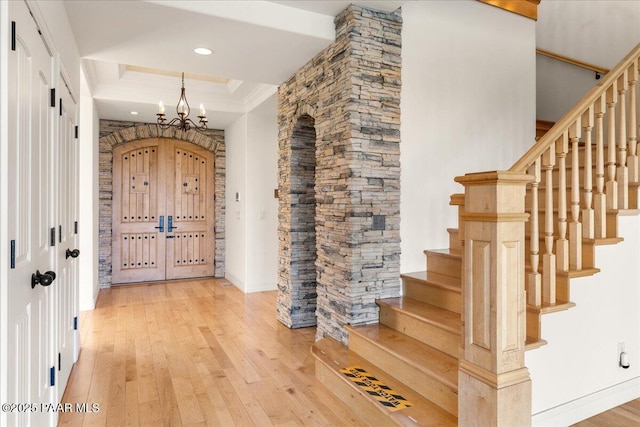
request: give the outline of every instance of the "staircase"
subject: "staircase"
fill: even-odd
[[[524,352],[545,345],[541,319],[545,314],[571,309],[571,279],[597,274],[597,246],[617,244],[624,238],[618,235],[617,218],[620,210],[639,209],[640,168],[637,144],[640,107],[637,82],[640,72],[640,48],[639,44],[562,119],[539,137],[538,141],[509,171],[468,174],[455,180],[465,185],[465,194],[452,195],[451,202],[459,210],[459,229],[449,229],[450,241],[448,250],[426,250],[427,271],[402,275],[403,297],[377,300],[380,311],[379,325],[345,326],[349,333],[349,348],[327,338],[313,345],[317,376],[329,389],[351,405],[367,425],[476,425],[480,418],[485,425],[529,425],[531,418],[531,387],[528,371],[524,364]]]
[[[353,327],[348,325],[350,347],[346,348],[329,337],[319,341],[312,346],[312,353],[316,358],[316,373],[318,378],[333,392],[351,405],[368,425],[457,426],[458,390],[458,356],[461,339],[462,321],[461,279],[462,265],[461,248],[457,229],[449,229],[450,239],[450,249],[425,251],[428,267],[427,271],[406,274],[402,275],[403,297],[378,300],[380,315],[380,324]],[[359,367],[410,402],[411,407],[391,411],[370,388],[361,387],[340,371],[347,367]]]

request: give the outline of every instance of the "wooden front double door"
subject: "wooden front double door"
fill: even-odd
[[[214,231],[214,153],[190,143],[171,139],[154,138],[136,141],[116,147],[113,151],[113,201],[112,282],[116,284],[213,276],[215,244]]]

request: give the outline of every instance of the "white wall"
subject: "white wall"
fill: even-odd
[[[402,57],[401,182],[401,272],[425,270],[424,249],[443,248],[448,246],[446,227],[457,227],[457,209],[448,206],[450,194],[463,191],[452,179],[465,173],[509,168],[533,143],[535,129],[535,21],[474,1],[429,1],[425,2],[407,2],[403,7]]]
[[[536,27],[537,47],[548,50],[607,68],[611,68],[623,58],[640,40],[640,2],[623,0],[550,0],[541,2],[538,8],[538,19]]]
[[[636,260],[640,251],[640,218],[636,216],[619,216],[619,230],[625,241],[617,245],[596,247],[596,264],[602,271],[594,276],[571,280],[571,299],[577,306],[567,311],[544,315],[542,325],[543,338],[548,341],[547,345],[526,353],[526,363],[532,378],[534,425],[543,426],[569,425],[640,396],[640,287],[640,266]],[[625,370],[618,366],[618,345],[623,341],[631,358],[631,367]]]
[[[555,122],[562,118],[573,106],[577,104],[592,87],[598,82],[595,78],[595,73],[591,71],[564,63],[542,55],[537,55],[536,66],[536,96],[537,100],[536,111],[536,118]]]
[[[547,0],[540,3],[538,10],[538,20],[536,26],[536,42],[538,47],[605,68],[613,68],[640,40],[640,2],[636,1],[599,0],[583,1],[568,0],[556,1]],[[538,98],[537,118],[557,121],[572,107],[576,104],[597,81],[593,72],[544,57],[539,56],[537,64]]]
[[[277,230],[278,224],[278,200],[274,196],[274,189],[278,188],[277,175],[278,148],[277,103],[277,97],[274,95],[265,102],[248,114],[247,165],[247,264],[247,279],[245,292],[251,292],[277,289],[278,244]]]
[[[79,247],[81,255],[79,266],[79,310],[90,310],[94,309],[99,290],[98,275],[98,253],[99,249],[98,222],[99,217],[98,188],[98,158],[99,120],[97,110],[85,77],[81,72],[79,128],[79,154],[80,158],[79,171],[80,180],[79,185]]]
[[[246,228],[247,182],[246,178],[247,150],[247,115],[243,115],[225,130],[226,162],[226,204],[225,261],[225,276],[240,289],[244,290],[246,281]],[[239,196],[239,201],[236,201],[236,192]]]
[[[245,292],[275,290],[277,286],[277,248],[278,204],[273,192],[277,187],[277,113],[276,96],[274,94],[266,101],[236,121],[224,131],[227,153],[227,185],[226,266],[226,278]],[[239,202],[234,201],[236,192],[241,196]]]

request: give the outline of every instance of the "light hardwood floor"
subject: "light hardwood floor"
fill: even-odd
[[[276,292],[244,294],[224,280],[210,279],[114,287],[100,292],[95,310],[80,313],[81,354],[72,372],[63,399],[64,403],[98,403],[100,411],[92,413],[60,413],[59,426],[352,426],[361,425],[352,411],[316,381],[310,347],[314,340],[315,328],[291,330],[279,323],[275,317]],[[593,427],[640,426],[640,399],[579,423],[576,427]]]
[[[573,427],[625,427],[640,426],[640,399],[636,399],[625,404],[588,419],[574,425]]]
[[[276,292],[244,294],[224,280],[210,279],[114,287],[100,292],[95,311],[81,312],[80,319],[81,350],[79,359],[73,370],[63,398],[64,403],[98,403],[101,410],[93,413],[61,413],[59,426],[321,426],[359,425],[352,411],[315,380],[313,360],[309,349],[314,340],[315,328],[290,330],[276,320]]]

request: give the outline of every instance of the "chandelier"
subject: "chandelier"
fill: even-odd
[[[184,82],[184,73],[182,73],[182,81],[181,94],[176,109],[178,117],[174,118],[169,122],[166,122],[165,113],[165,109],[161,100],[159,103],[157,117],[157,126],[163,129],[167,129],[173,126],[183,131],[187,131],[193,129],[201,132],[207,130],[207,123],[206,112],[202,103],[200,106],[200,115],[197,116],[199,120],[199,124],[197,124],[189,118],[190,108],[186,98]]]

